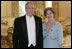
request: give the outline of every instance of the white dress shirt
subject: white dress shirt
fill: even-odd
[[[27,15],[26,16],[26,20],[28,33],[28,47],[30,47],[32,43],[33,46],[37,45],[36,44],[36,31],[35,27],[36,29],[35,24],[34,16],[30,17]]]

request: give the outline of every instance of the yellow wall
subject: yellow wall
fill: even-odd
[[[11,1],[1,1],[1,17],[11,17],[12,15],[11,3]]]
[[[60,1],[59,4],[59,18],[63,19],[61,20],[66,19],[64,20],[66,25],[71,25],[70,21],[71,23],[71,1]]]
[[[19,7],[17,6],[19,6],[17,1],[1,1],[1,17],[4,18],[17,17],[19,16]]]

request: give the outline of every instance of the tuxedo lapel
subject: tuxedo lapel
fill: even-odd
[[[22,25],[23,30],[27,41],[28,43],[28,36],[27,25],[26,20],[26,16],[27,15],[23,16]]]
[[[35,21],[36,31],[36,40],[37,42],[38,34],[38,23],[36,17],[34,16]]]

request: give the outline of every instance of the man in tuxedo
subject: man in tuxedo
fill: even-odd
[[[28,4],[27,2],[25,7],[26,13],[26,15],[21,17],[16,18],[14,23],[14,27],[13,40],[13,47],[16,48],[43,48],[43,40],[42,27],[42,19],[39,17],[33,15],[34,13],[34,6],[32,2],[28,2]]]

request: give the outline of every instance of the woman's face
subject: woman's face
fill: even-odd
[[[54,15],[54,13],[50,10],[49,9],[46,13],[46,18],[49,20],[53,19]]]

